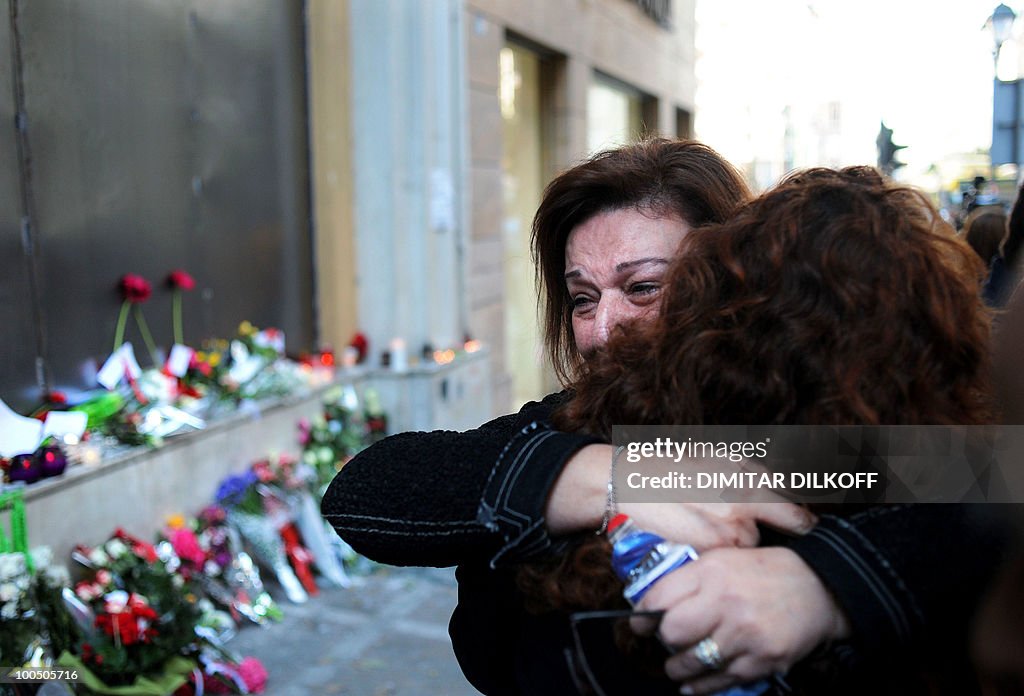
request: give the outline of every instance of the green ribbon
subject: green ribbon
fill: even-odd
[[[120,686],[109,686],[86,666],[79,657],[64,650],[56,663],[66,670],[76,670],[81,681],[92,693],[115,696],[167,696],[172,694],[186,682],[189,676],[196,667],[196,662],[185,657],[177,656],[169,658],[163,665],[161,673],[139,675],[132,684]]]
[[[26,566],[30,573],[34,572],[33,562],[28,550],[27,527],[23,494],[23,490],[19,488],[0,493],[0,512],[9,511],[11,532],[9,537],[0,526],[0,553],[22,553],[25,557]]]

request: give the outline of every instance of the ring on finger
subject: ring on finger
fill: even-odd
[[[716,641],[709,636],[699,642],[694,649],[694,654],[697,660],[705,667],[710,670],[715,671],[721,669],[723,665],[723,661],[720,648]]]

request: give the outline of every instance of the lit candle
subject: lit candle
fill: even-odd
[[[405,343],[403,339],[399,338],[394,338],[390,343],[390,347],[391,359],[390,363],[391,369],[398,372],[402,372],[408,369],[408,362]]]
[[[358,363],[359,357],[359,350],[353,346],[348,346],[343,350],[342,357],[342,364],[344,368],[349,369],[354,367]]]

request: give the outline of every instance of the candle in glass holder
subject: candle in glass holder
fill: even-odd
[[[398,372],[404,371],[408,369],[408,360],[406,350],[405,341],[400,338],[394,338],[390,343],[391,360],[390,365],[391,369]]]

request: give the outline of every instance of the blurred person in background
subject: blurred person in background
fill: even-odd
[[[983,696],[1024,696],[1024,506],[1016,505],[1017,552],[1013,560],[1007,564],[982,603],[973,626],[971,649]],[[996,391],[1004,424],[1024,425],[1024,371],[1020,370],[1021,348],[1024,344],[1024,293],[1018,290],[1012,297],[997,327],[993,356]]]
[[[1005,306],[1016,288],[1020,283],[1022,258],[1021,249],[1024,243],[1024,186],[1021,186],[1009,218],[1005,235],[1000,245],[998,254],[991,264],[989,276],[983,291],[986,302],[991,306],[996,308]]]
[[[973,210],[968,216],[963,228],[963,235],[965,240],[977,254],[988,269],[999,254],[999,249],[1007,231],[1007,218],[1006,214],[1001,206],[981,206]]]

